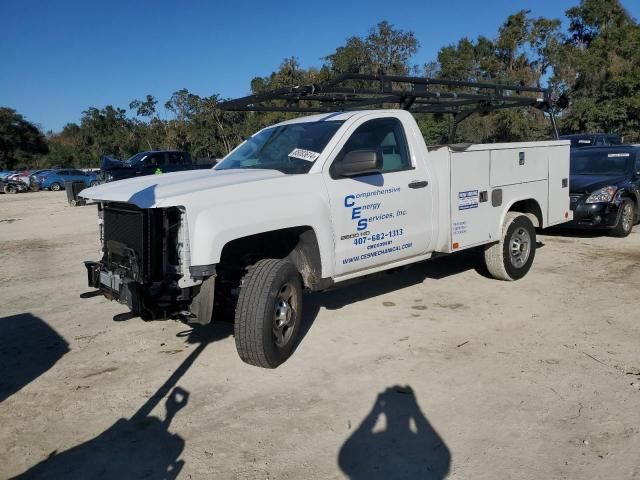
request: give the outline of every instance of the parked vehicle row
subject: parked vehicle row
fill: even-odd
[[[29,171],[7,171],[0,173],[0,193],[18,193],[28,191],[38,191],[40,188],[36,181],[31,178]]]
[[[67,168],[61,168],[59,169],[43,169],[31,171],[10,171],[0,172],[0,193],[18,193],[26,191],[37,191],[42,189],[46,189],[54,191],[64,190],[66,181],[81,181],[87,187],[97,185],[96,172],[85,172],[79,169]]]
[[[65,182],[70,181],[80,181],[84,183],[87,188],[98,184],[96,172],[86,172],[76,169],[59,169],[57,170],[48,170],[36,175],[39,185],[44,189],[48,189],[52,191],[65,190]]]
[[[26,191],[29,189],[28,185],[21,181],[16,180],[8,177],[0,178],[0,193],[12,194]]]

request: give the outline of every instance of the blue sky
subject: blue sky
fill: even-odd
[[[579,0],[466,0],[432,3],[424,0],[395,2],[376,0],[361,2],[326,0],[319,2],[218,1],[112,0],[105,2],[70,0],[1,0],[0,7],[0,105],[12,107],[46,130],[60,130],[65,123],[78,121],[83,110],[90,106],[103,107],[107,104],[127,108],[130,101],[150,93],[163,104],[175,90],[185,88],[203,97],[218,93],[225,97],[247,95],[252,77],[266,75],[277,68],[284,57],[296,56],[304,67],[321,64],[321,58],[331,53],[351,35],[363,36],[379,21],[388,20],[398,28],[414,31],[422,46],[413,61],[421,64],[434,59],[439,48],[466,36],[473,38],[482,34],[493,38],[506,16],[521,9],[531,9],[535,16],[563,18],[565,9],[578,4]],[[623,4],[635,18],[640,17],[640,1],[623,0]]]

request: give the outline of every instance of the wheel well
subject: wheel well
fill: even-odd
[[[637,193],[633,192],[630,192],[626,195],[634,202],[636,211],[636,215],[640,215],[640,197]]]
[[[308,288],[315,288],[321,280],[321,265],[319,249],[315,233],[310,226],[302,226],[265,232],[233,240],[226,244],[221,253],[219,269],[228,273],[235,272],[242,274],[247,267],[262,259],[269,258],[283,259],[289,257],[300,273],[304,284]]]
[[[528,216],[531,220],[535,227],[542,227],[543,223],[543,218],[541,209],[537,201],[533,199],[528,199],[526,200],[521,200],[516,202],[510,207],[509,211],[522,213]]]

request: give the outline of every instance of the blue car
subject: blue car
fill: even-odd
[[[65,181],[83,181],[87,187],[97,185],[96,174],[93,172],[85,172],[75,169],[58,169],[43,172],[37,176],[37,180],[41,188],[56,191],[64,189]]]

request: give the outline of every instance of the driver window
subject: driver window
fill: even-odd
[[[154,154],[149,157],[146,161],[147,164],[154,167],[159,167],[164,165],[164,164],[163,160],[164,156],[163,154]]]
[[[412,168],[408,152],[408,147],[401,122],[396,118],[389,117],[376,119],[366,122],[356,129],[337,156],[336,161],[341,161],[348,152],[356,150],[381,150],[383,158],[383,166],[382,173],[389,173],[399,171],[407,170]]]

